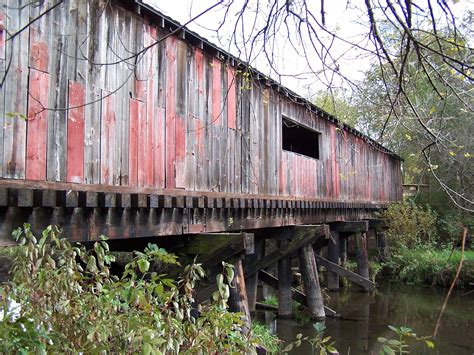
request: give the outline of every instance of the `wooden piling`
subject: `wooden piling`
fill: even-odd
[[[278,260],[278,316],[281,318],[290,318],[292,314],[292,282],[291,267],[290,262],[291,260],[289,256],[287,256]],[[278,242],[279,250],[287,246],[288,242],[287,240],[282,240]]]
[[[317,266],[312,246],[308,245],[298,250],[301,271],[302,275],[305,292],[306,293],[307,305],[312,318],[317,319],[321,319],[325,318],[325,314],[317,270]]]
[[[377,247],[379,259],[382,261],[386,259],[388,251],[387,250],[387,244],[386,242],[385,231],[376,229],[375,232],[377,243]]]
[[[368,255],[367,244],[367,238],[366,233],[356,233],[357,256],[357,271],[359,275],[367,279],[369,279]]]
[[[255,266],[256,262],[264,255],[265,242],[265,238],[259,238],[255,237],[254,244],[255,249],[253,254],[246,255],[244,261],[246,273],[251,275],[250,277],[246,277],[245,281],[246,283],[247,294],[250,312],[255,312],[256,306],[257,293],[258,281],[258,273]]]
[[[340,265],[339,252],[340,247],[339,245],[340,239],[339,232],[335,231],[331,231],[332,240],[328,244],[328,260],[337,265]],[[327,277],[328,289],[331,291],[339,291],[339,275],[329,269],[327,273]]]
[[[230,289],[230,293],[228,302],[229,306],[229,310],[233,312],[241,312],[243,317],[244,324],[242,330],[243,333],[247,335],[250,330],[251,326],[251,319],[246,287],[245,282],[243,267],[241,258],[234,263],[234,268],[235,274]]]
[[[347,261],[347,236],[340,236],[339,240],[340,254],[340,263],[344,265]]]

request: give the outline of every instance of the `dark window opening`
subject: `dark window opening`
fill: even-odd
[[[282,146],[283,150],[301,154],[312,158],[319,159],[320,153],[320,133],[312,130],[283,117],[282,122]]]

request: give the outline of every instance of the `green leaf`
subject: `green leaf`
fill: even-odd
[[[393,339],[391,339],[387,341],[387,343],[394,346],[398,346],[401,345],[401,342],[397,340]]]
[[[377,340],[378,342],[383,343],[387,342],[387,339],[383,337],[378,337]]]
[[[138,267],[141,273],[145,273],[149,270],[150,264],[150,262],[148,260],[144,259],[139,259],[137,263],[138,265]]]
[[[425,342],[428,348],[434,348],[435,346],[434,342],[427,340],[425,340]]]
[[[89,255],[88,261],[86,267],[87,270],[93,273],[97,272],[98,270],[97,268],[96,261],[95,257],[91,255],[90,257]]]
[[[384,345],[383,348],[384,352],[389,355],[395,355],[395,351],[393,349],[386,345]]]

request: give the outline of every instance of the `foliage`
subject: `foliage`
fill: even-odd
[[[253,336],[264,349],[269,353],[280,353],[281,349],[281,341],[276,335],[272,333],[268,326],[257,322],[252,322],[252,332]]]
[[[110,274],[110,266],[114,259],[105,240],[97,241],[89,251],[80,245],[73,245],[65,239],[59,239],[57,228],[49,226],[38,241],[30,230],[30,226],[25,224],[24,229],[15,230],[14,236],[21,245],[20,251],[13,260],[13,282],[2,285],[0,307],[0,352],[47,352],[88,353],[109,352],[154,354],[159,353],[192,353],[204,350],[210,353],[222,353],[252,351],[258,341],[250,336],[244,336],[241,331],[242,323],[240,314],[228,312],[226,305],[228,294],[228,282],[233,278],[233,268],[224,263],[222,272],[217,278],[219,289],[214,295],[211,303],[203,307],[198,318],[192,315],[193,294],[196,282],[205,277],[201,264],[186,265],[182,276],[178,280],[169,279],[165,275],[150,271],[151,264],[156,261],[178,265],[177,257],[151,244],[142,252],[135,252],[135,257],[125,268],[124,274],[120,278]]]
[[[384,273],[388,273],[392,278],[398,281],[410,284],[424,284],[442,287],[448,287],[453,281],[460,259],[461,254],[459,250],[454,251],[449,249],[436,250],[432,247],[419,247],[411,249],[409,248],[401,249],[396,253],[392,253],[384,264]],[[474,251],[465,251],[465,260],[457,283],[457,287],[463,287],[467,286],[474,281]]]
[[[361,86],[361,91],[356,93],[352,105],[358,108],[357,126],[366,133],[378,136],[380,142],[396,151],[404,159],[402,171],[405,183],[430,185],[430,190],[423,201],[431,204],[437,200],[441,202],[439,213],[456,205],[472,211],[474,175],[472,160],[474,147],[474,141],[471,136],[473,99],[472,92],[472,78],[468,79],[455,70],[445,61],[434,53],[422,56],[428,63],[422,64],[418,53],[414,52],[404,55],[402,43],[408,39],[389,22],[380,29],[380,36],[392,42],[390,50],[401,54],[388,63],[369,69]],[[472,62],[473,51],[452,29],[440,27],[437,34],[422,31],[412,37],[423,46],[435,43],[442,53],[450,53],[456,60]],[[407,77],[402,81],[387,74],[395,67],[400,69]],[[472,16],[468,16],[458,22],[459,28],[472,29]],[[439,41],[438,35],[446,36],[447,41]]]
[[[411,248],[422,245],[431,244],[435,242],[437,237],[436,222],[436,215],[429,207],[423,208],[410,201],[390,204],[386,210],[382,213],[381,217],[387,220],[388,228],[386,235],[389,241],[389,246],[396,251],[405,248]]]
[[[389,339],[381,337],[377,338],[378,342],[382,344],[382,349],[381,354],[391,355],[409,353],[409,347],[408,340],[413,340],[417,341],[424,342],[428,348],[434,348],[434,343],[428,339],[430,337],[417,337],[415,333],[413,333],[412,329],[408,327],[396,327],[389,325],[388,328],[392,330],[396,335],[399,339]]]
[[[331,337],[329,336],[324,337],[325,326],[323,322],[317,322],[312,325],[316,333],[316,334],[313,338],[305,337],[301,334],[296,335],[297,340],[294,342],[287,345],[283,350],[284,354],[290,352],[295,348],[300,346],[304,342],[308,342],[311,346],[312,354],[326,355],[327,354],[338,353],[334,346],[335,342],[331,341]]]
[[[273,306],[278,306],[278,300],[276,296],[277,295],[272,295],[268,297],[262,302],[265,304]]]

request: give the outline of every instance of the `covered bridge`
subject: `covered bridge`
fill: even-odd
[[[102,234],[133,246],[139,238],[193,235],[214,232],[237,234],[244,231],[257,235],[272,228],[276,234],[283,233],[277,227],[329,224],[372,220],[375,212],[389,202],[401,199],[402,190],[399,157],[370,138],[343,123],[261,73],[170,19],[138,1],[47,1],[30,4],[25,0],[7,0],[0,8],[0,156],[0,245],[11,244],[11,231],[27,221],[36,232],[50,224],[60,225],[66,237],[76,241],[90,241]]]

